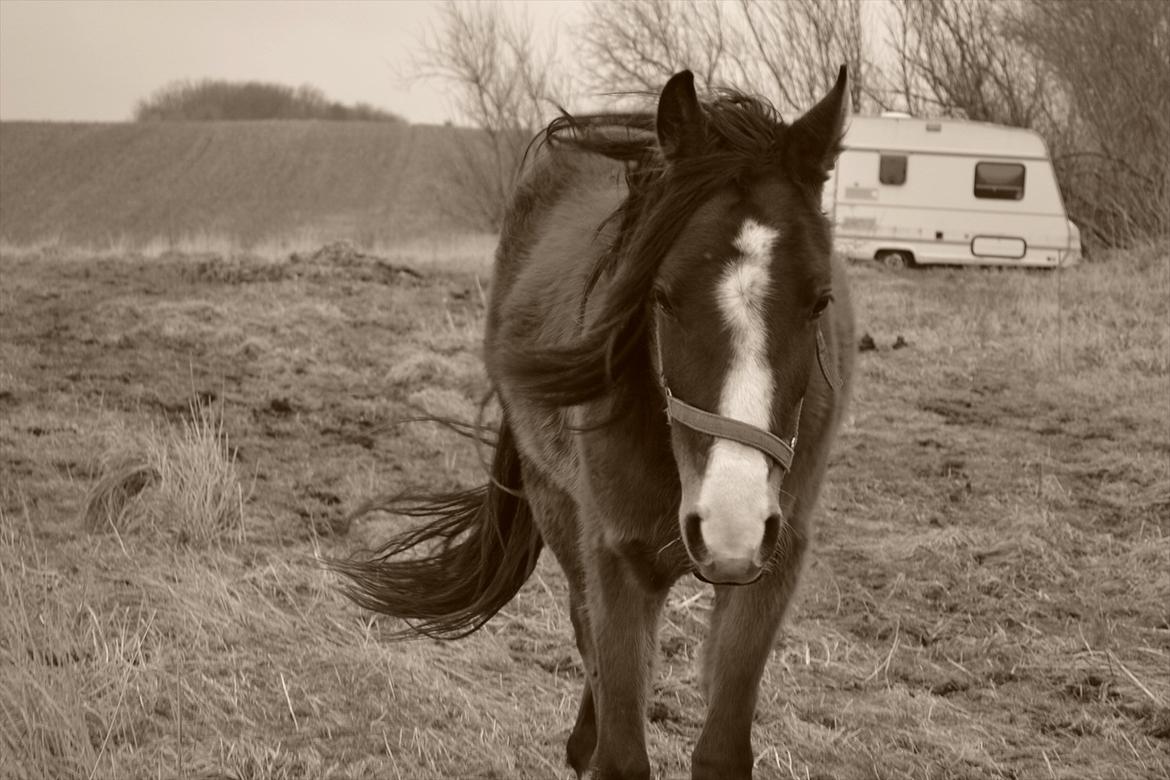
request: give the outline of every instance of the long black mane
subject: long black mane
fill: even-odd
[[[611,277],[601,309],[576,342],[568,345],[525,345],[508,354],[508,372],[518,380],[521,391],[534,400],[561,406],[575,405],[612,394],[621,413],[628,404],[621,385],[635,367],[648,361],[647,334],[655,279],[664,260],[685,225],[704,201],[726,186],[745,188],[754,178],[785,169],[797,180],[804,180],[802,161],[785,159],[789,128],[768,101],[734,91],[722,91],[702,104],[706,121],[703,149],[679,159],[666,160],[655,135],[655,116],[650,113],[607,113],[557,117],[535,140],[536,150],[554,155],[564,150],[595,154],[624,164],[628,195],[598,230],[613,222],[617,225],[615,240],[597,259],[582,295],[586,298],[602,278]],[[816,182],[825,177],[818,171]]]

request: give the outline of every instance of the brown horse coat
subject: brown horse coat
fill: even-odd
[[[784,124],[761,102],[731,93],[700,105],[685,71],[666,85],[656,115],[609,115],[554,122],[518,187],[501,232],[487,318],[484,361],[504,411],[490,486],[410,506],[413,513],[438,515],[434,523],[390,542],[371,559],[333,564],[352,579],[351,595],[364,606],[414,621],[419,631],[450,638],[475,630],[508,600],[530,574],[542,542],[552,550],[568,578],[572,620],[587,676],[567,758],[578,774],[601,778],[649,778],[643,720],[659,616],[670,585],[686,572],[708,573],[717,584],[701,674],[709,711],[694,754],[693,778],[747,778],[752,774],[751,724],[760,676],[800,573],[813,511],[851,384],[853,325],[844,268],[831,257],[828,222],[819,210],[820,187],[836,156],[845,110],[844,68],[833,92],[795,124]],[[718,439],[672,423],[666,412],[666,381],[691,404],[732,417],[757,406],[755,426],[796,442],[788,472],[749,447],[732,442],[717,456]],[[393,557],[416,544],[442,541],[433,555],[404,562]],[[760,487],[730,490],[719,481]],[[726,471],[707,478],[717,459]]]

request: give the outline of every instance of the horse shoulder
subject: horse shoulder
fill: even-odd
[[[498,303],[498,339],[514,346],[562,344],[576,339],[580,330],[579,315],[587,277],[611,238],[611,229],[603,224],[625,194],[617,183],[597,175],[597,170],[571,171],[576,181],[561,191],[556,199],[540,208],[532,217],[523,245],[514,247],[517,263],[510,287]]]

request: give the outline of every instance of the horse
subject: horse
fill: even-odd
[[[586,677],[565,757],[577,776],[608,780],[651,777],[645,734],[648,682],[656,652],[658,622],[671,584],[690,572],[715,588],[699,677],[708,711],[692,755],[693,780],[752,777],[751,726],[763,669],[798,581],[832,441],[846,406],[852,375],[853,320],[843,263],[832,254],[831,224],[820,208],[823,186],[836,161],[847,113],[846,69],[842,66],[832,91],[790,125],[765,100],[727,89],[699,100],[690,71],[674,74],[658,96],[656,111],[558,117],[543,131],[507,208],[495,260],[485,325],[484,360],[501,409],[488,485],[440,496],[401,496],[394,512],[428,519],[372,552],[333,562],[354,602],[406,621],[410,631],[449,640],[476,631],[518,592],[547,544],[568,580],[570,616]]]

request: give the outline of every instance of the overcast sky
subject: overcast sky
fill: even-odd
[[[392,111],[414,122],[443,122],[454,114],[440,84],[410,77],[419,34],[434,20],[439,3],[413,0],[318,2],[314,0],[35,0],[0,0],[0,121],[20,119],[114,121],[130,119],[135,103],[166,83],[179,79],[259,80],[298,86],[306,83],[320,88],[330,99],[348,103],[363,102]],[[503,3],[511,13],[528,13],[539,33],[570,25],[582,14],[579,0]]]

